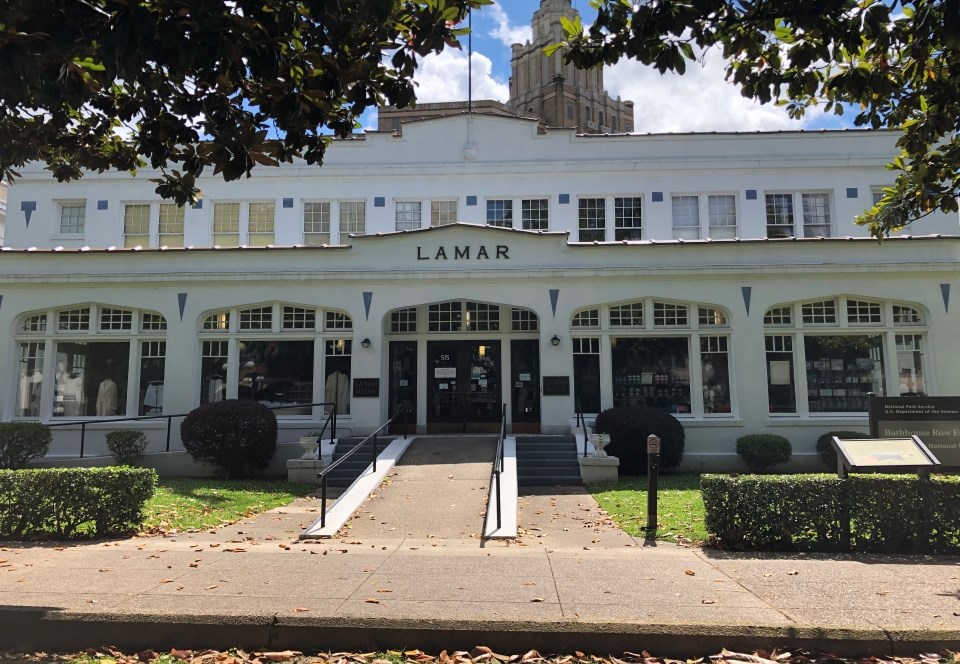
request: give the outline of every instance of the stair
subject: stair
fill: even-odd
[[[359,476],[373,461],[373,447],[372,442],[368,442],[364,447],[360,449],[328,475],[328,486],[337,487],[349,487]],[[333,457],[333,463],[338,460],[364,439],[360,437],[351,437],[349,438],[339,438]],[[377,443],[377,450],[379,454],[393,439],[392,435],[387,437],[379,437]]]
[[[538,436],[516,436],[516,449],[518,486],[539,486],[578,485],[582,484],[575,439],[573,435],[542,435]]]

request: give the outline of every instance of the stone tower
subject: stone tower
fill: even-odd
[[[560,19],[564,16],[572,19],[579,14],[571,5],[571,0],[540,0],[540,8],[533,14],[533,40],[524,44],[513,44],[512,49],[509,105],[521,110],[526,115],[539,117],[542,123],[551,127],[577,127],[580,133],[609,133],[632,132],[634,128],[634,102],[612,99],[604,89],[602,67],[585,70],[576,69],[572,64],[563,65],[560,50],[548,57],[542,52],[545,46],[562,41],[563,35]]]

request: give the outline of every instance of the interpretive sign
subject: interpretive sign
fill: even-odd
[[[915,470],[922,475],[926,475],[939,465],[938,459],[917,436],[906,438],[868,439],[852,439],[844,440],[835,436],[832,441],[832,445],[838,456],[838,473],[842,478],[849,471],[868,471]]]
[[[951,396],[937,397],[920,396],[916,397],[874,397],[869,399],[869,416],[871,435],[877,438],[894,438],[918,436],[938,459],[942,465],[956,469],[960,468],[960,397]]]
[[[353,382],[353,398],[378,398],[380,395],[380,378],[355,378]]]
[[[543,390],[542,392],[544,396],[569,396],[570,392],[570,380],[569,376],[543,376]]]

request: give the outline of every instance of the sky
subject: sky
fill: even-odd
[[[671,74],[661,75],[654,69],[633,61],[622,61],[605,69],[604,80],[609,95],[635,101],[635,132],[756,131],[837,128],[851,126],[848,119],[813,111],[801,120],[790,120],[785,109],[771,104],[763,105],[742,97],[738,89],[724,80],[724,62],[717,52],[706,54],[703,64],[690,62],[684,75]],[[532,15],[539,7],[539,0],[498,0],[473,14],[473,98],[507,101],[509,94],[511,43],[528,41]],[[463,51],[446,48],[440,55],[432,55],[422,60],[416,75],[418,101],[422,103],[465,100],[467,96],[467,51],[465,38]],[[587,26],[595,13],[587,0],[572,0]],[[364,116],[362,123],[367,129],[376,127],[376,114],[372,112]]]

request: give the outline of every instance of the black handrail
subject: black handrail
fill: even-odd
[[[378,435],[387,428],[399,417],[401,421],[403,433],[403,439],[407,439],[406,420],[406,412],[402,411],[390,419],[335,461],[318,473],[317,477],[321,480],[321,528],[326,527],[327,475],[366,444],[372,440],[373,448],[373,472],[376,472],[377,456],[378,458],[377,445]]]
[[[501,473],[503,472],[504,458],[504,443],[506,435],[506,403],[502,407],[502,413],[500,431],[491,477],[491,482],[495,482],[496,486],[495,497],[496,495],[496,507],[497,529],[499,530],[502,526],[501,493]]]
[[[579,394],[575,399],[576,415],[575,426],[582,428],[584,435],[583,456],[585,459],[588,455],[588,444],[589,434],[588,432],[585,418],[583,414]]]
[[[170,452],[170,445],[172,422],[174,418],[185,417],[190,413],[166,414],[99,419],[93,420],[88,419],[64,421],[45,423],[50,428],[80,425],[81,429],[80,451],[79,458],[84,458],[86,425],[91,424],[116,423],[121,422],[166,419],[166,441],[165,452]],[[322,406],[331,408],[320,434],[317,439],[320,440],[329,423],[331,427],[331,439],[336,439],[336,402],[321,402],[320,403],[298,404],[293,404],[281,406],[266,406],[271,410],[276,410]]]

